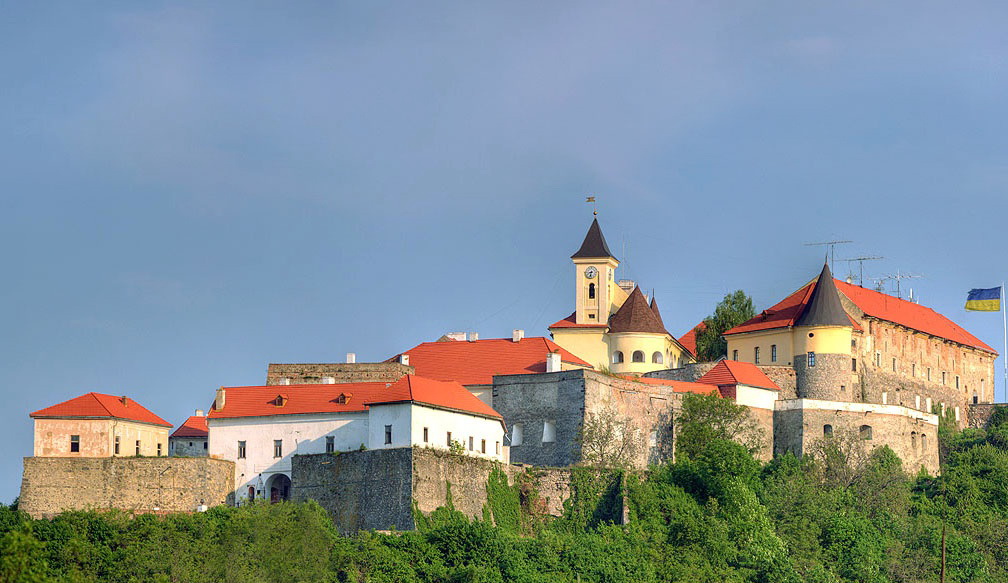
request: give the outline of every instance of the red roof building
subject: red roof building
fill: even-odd
[[[162,456],[168,454],[168,434],[171,424],[128,397],[91,392],[61,403],[32,412],[30,416],[34,421],[34,456],[39,457],[102,457],[125,456]]]
[[[704,383],[720,387],[725,386],[744,385],[777,391],[781,389],[766,374],[752,363],[725,360],[721,360],[709,371],[698,379],[697,383]]]
[[[173,427],[170,423],[154,414],[134,400],[124,396],[117,396],[90,392],[69,400],[31,413],[30,417],[35,419],[54,418],[99,419],[120,419],[167,427]]]

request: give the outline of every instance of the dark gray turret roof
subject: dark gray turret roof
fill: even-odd
[[[599,258],[610,257],[615,259],[610,250],[602,233],[596,217],[592,223],[579,250],[571,256],[572,259],[577,258]]]
[[[810,300],[807,303],[803,312],[795,322],[795,326],[852,326],[851,321],[841,303],[838,292],[827,262],[816,281]]]

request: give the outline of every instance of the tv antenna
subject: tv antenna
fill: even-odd
[[[863,261],[881,260],[885,258],[882,256],[861,256],[840,260],[848,262],[848,272],[850,269],[850,263],[856,261],[859,265],[859,286],[863,287],[864,274],[863,273]]]
[[[806,246],[828,246],[828,255],[831,269],[835,260],[835,246],[839,244],[844,244],[854,242],[850,240],[834,240],[830,241],[803,244]]]
[[[896,283],[896,297],[901,299],[901,287],[900,282],[904,279],[911,279],[920,278],[925,277],[920,274],[904,273],[898,270],[897,270],[896,274],[885,276],[877,280],[880,286],[885,280],[894,280]]]

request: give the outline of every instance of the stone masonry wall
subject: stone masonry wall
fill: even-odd
[[[359,530],[411,530],[415,528],[412,510],[413,452],[410,447],[325,454],[297,455],[292,457],[291,481],[292,485],[291,498],[295,500],[314,499],[327,511],[342,534],[351,534]]]
[[[671,456],[671,428],[673,411],[679,408],[682,398],[669,387],[646,384],[586,370],[542,374],[494,376],[493,408],[502,414],[511,432],[507,439],[513,437],[516,426],[520,426],[523,438],[519,446],[509,440],[511,462],[548,467],[565,467],[581,462],[581,451],[576,439],[582,423],[589,415],[613,415],[619,419],[627,419],[633,424],[642,443],[641,452],[634,465],[641,468]],[[556,430],[553,441],[544,441],[544,430],[548,422]],[[652,433],[655,439],[652,447]]]
[[[323,383],[324,377],[332,377],[337,384],[359,382],[394,382],[406,374],[414,374],[415,367],[394,363],[272,363],[268,365],[266,384],[271,385],[285,384],[281,379],[289,379],[289,384],[310,384]]]
[[[398,448],[334,454],[294,455],[292,466],[292,499],[314,499],[329,513],[341,534],[351,534],[359,530],[411,530],[415,528],[413,508],[427,514],[448,504],[449,490],[453,507],[471,518],[482,517],[487,498],[487,480],[495,467],[503,471],[512,486],[521,477],[529,482],[538,495],[541,511],[553,516],[562,515],[564,502],[571,496],[571,469],[537,468],[503,464],[473,457],[454,455],[441,450],[421,448]]]
[[[1008,407],[1008,404],[1002,403],[982,403],[978,404],[970,404],[968,410],[968,415],[969,427],[979,429],[986,428],[995,410],[999,407]]]
[[[805,356],[799,355],[795,357],[794,365],[798,398],[805,398],[836,401],[858,401],[851,396],[856,392],[851,381],[851,359],[849,355],[841,354],[815,353],[815,366],[808,366],[808,360]]]
[[[25,457],[19,507],[35,518],[50,517],[67,510],[114,509],[135,513],[162,512],[193,512],[202,504],[212,506],[229,503],[234,489],[234,462],[205,458],[173,458],[165,457],[143,458],[57,458]]]

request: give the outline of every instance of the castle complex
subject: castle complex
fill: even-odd
[[[21,500],[26,510],[39,516],[86,505],[46,493],[90,486],[73,482],[74,471],[101,472],[147,472],[157,479],[127,504],[104,494],[84,497],[91,506],[113,506],[136,512],[160,509],[191,511],[213,504],[312,497],[323,502],[341,529],[385,528],[384,520],[409,528],[409,499],[428,509],[445,497],[420,500],[421,483],[440,484],[440,475],[459,475],[441,462],[444,453],[485,464],[521,464],[561,468],[597,459],[578,436],[585,426],[605,417],[620,421],[623,438],[634,442],[631,464],[639,468],[675,458],[676,417],[686,394],[713,394],[747,407],[763,432],[757,453],[764,460],[790,451],[802,456],[833,435],[848,435],[868,449],[886,445],[902,458],[905,471],[939,471],[937,432],[940,414],[966,427],[974,409],[992,403],[995,350],[945,317],[923,306],[834,279],[828,267],[774,306],[726,332],[728,357],[715,362],[697,362],[694,329],[677,338],[665,328],[655,297],[647,298],[635,283],[615,276],[620,262],[612,255],[596,218],[573,256],[574,312],[549,326],[550,337],[529,337],[515,329],[511,338],[489,339],[455,333],[416,346],[377,363],[358,363],[351,353],[343,363],[270,364],[263,386],[217,388],[210,411],[190,417],[169,439],[167,424],[131,399],[91,393],[32,413],[35,423],[35,458],[26,458]],[[406,509],[394,519],[373,509],[376,486]],[[148,464],[117,468],[115,458],[146,456],[162,458],[162,470]],[[178,460],[204,457],[205,465],[173,465]],[[166,496],[165,476],[177,475],[172,493]],[[470,483],[469,494],[480,497],[480,488]],[[407,449],[429,452],[419,456],[402,453]],[[109,460],[98,466],[87,462],[96,458]],[[337,453],[348,454],[333,466]]]

